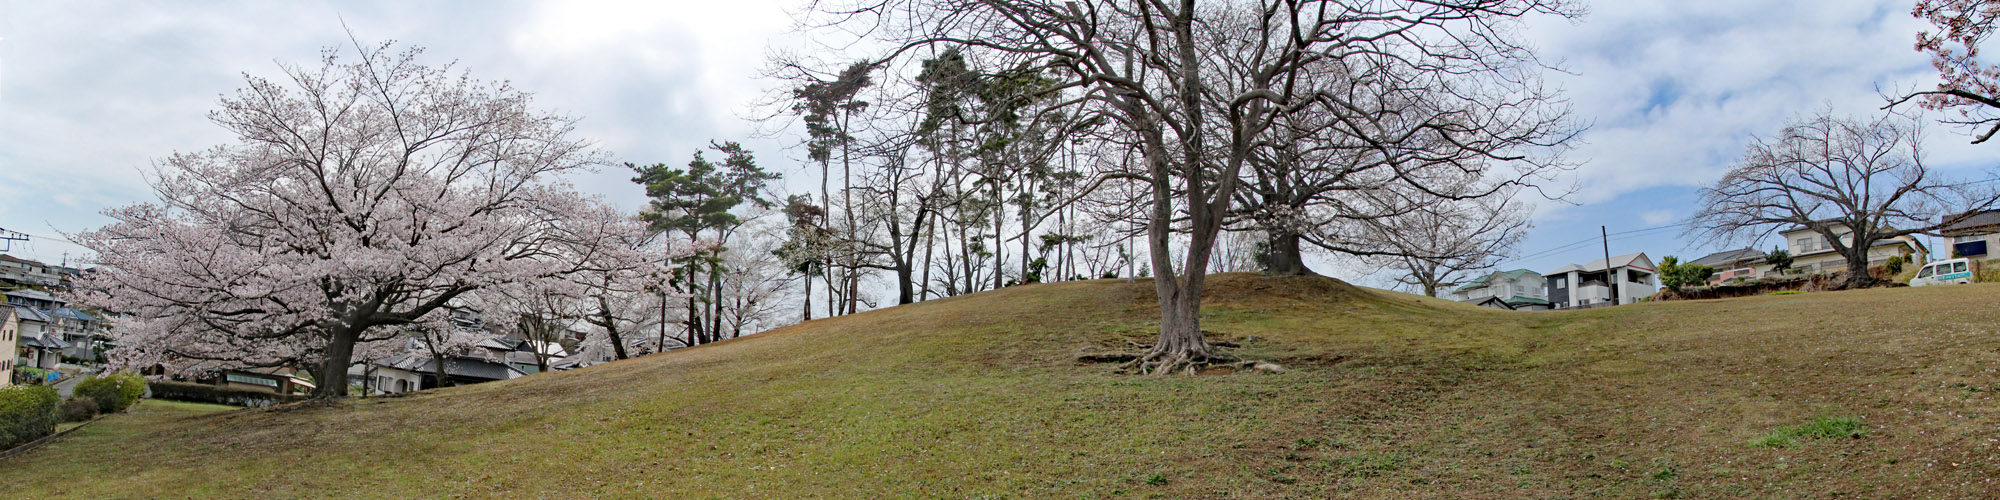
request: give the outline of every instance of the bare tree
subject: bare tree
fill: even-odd
[[[1864,287],[1876,281],[1867,271],[1869,250],[1879,241],[1905,235],[1932,232],[1957,223],[2000,202],[2000,191],[1947,181],[1924,165],[1919,128],[1913,121],[1893,114],[1864,119],[1839,117],[1823,112],[1788,124],[1774,139],[1754,141],[1727,174],[1702,194],[1701,209],[1693,215],[1687,231],[1714,239],[1745,238],[1753,241],[1796,226],[1811,229],[1822,237],[1845,259],[1849,271],[1843,287]]]
[[[1560,0],[1404,1],[1283,1],[1197,5],[1196,0],[1164,1],[1037,2],[1012,0],[884,0],[849,9],[822,9],[839,23],[877,23],[851,31],[884,35],[901,51],[940,44],[1014,57],[1022,65],[1045,65],[1060,82],[1048,92],[1068,92],[1060,103],[1089,109],[1072,115],[1109,118],[1140,151],[1140,170],[1120,173],[1141,178],[1148,188],[1146,239],[1162,321],[1158,340],[1133,366],[1143,373],[1187,372],[1218,359],[1201,335],[1198,316],[1208,263],[1248,162],[1271,144],[1274,127],[1286,116],[1324,112],[1339,102],[1322,94],[1305,75],[1350,60],[1404,61],[1420,72],[1509,65],[1527,52],[1510,41],[1511,20],[1539,13],[1567,15],[1574,11]],[[1237,40],[1227,60],[1206,49],[1220,39]],[[1176,266],[1172,245],[1178,232],[1188,239],[1181,266]]]
[[[1383,252],[1369,260],[1382,263],[1382,269],[1398,273],[1392,280],[1432,297],[1437,297],[1441,289],[1457,285],[1461,280],[1494,268],[1498,260],[1512,250],[1530,227],[1527,208],[1506,198],[1490,197],[1436,203],[1396,216],[1377,220],[1359,232],[1372,241],[1369,245],[1384,248]]]

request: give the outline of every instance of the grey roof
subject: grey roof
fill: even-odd
[[[491,380],[505,380],[522,372],[504,364],[475,358],[460,356],[447,356],[445,366],[445,373],[450,376]],[[429,356],[413,352],[405,352],[376,364],[426,374],[436,373],[436,362]]]
[[[3,295],[39,300],[55,302],[66,302],[47,292],[30,289],[22,289],[7,292]]]
[[[52,334],[42,335],[43,336],[29,335],[22,336],[19,341],[20,345],[28,347],[34,347],[52,349],[63,349],[72,347],[72,344],[62,340],[59,335]]]
[[[1744,248],[1713,253],[1688,263],[1718,268],[1731,264],[1747,261],[1754,263],[1761,263],[1766,256],[1764,252],[1749,248]]]
[[[1968,218],[1959,222],[1946,227],[1940,230],[1943,233],[1951,233],[1989,226],[1993,226],[2000,225],[2000,210],[1990,210],[1975,214]]]
[[[53,321],[47,314],[35,308],[24,306],[14,306],[17,312],[21,321],[33,321],[45,323],[49,323]]]

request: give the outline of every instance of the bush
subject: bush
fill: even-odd
[[[80,422],[90,420],[99,414],[99,404],[92,399],[73,398],[62,403],[59,408],[60,417],[62,422]]]
[[[100,413],[113,413],[122,411],[142,397],[146,389],[146,383],[143,378],[131,373],[119,373],[110,375],[87,377],[78,383],[73,390],[73,398],[87,399],[97,402]]]
[[[13,386],[0,389],[0,449],[8,449],[41,438],[53,432],[56,421],[56,411],[60,398],[56,390],[49,386]]]
[[[262,407],[302,400],[306,397],[294,395],[282,395],[265,392],[233,389],[201,384],[165,381],[156,381],[149,383],[155,399],[223,404],[235,406]]]
[[[1891,256],[1885,261],[1884,266],[1886,273],[1891,276],[1897,275],[1901,273],[1906,262],[1903,256]]]

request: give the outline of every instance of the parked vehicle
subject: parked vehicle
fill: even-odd
[[[1969,259],[1963,258],[1957,258],[1931,263],[1922,268],[1909,284],[1914,287],[1931,285],[1952,284],[1964,284],[1973,282],[1973,273]]]

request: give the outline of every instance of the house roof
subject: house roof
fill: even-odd
[[[1486,274],[1472,280],[1453,290],[1456,292],[1461,292],[1485,287],[1489,285],[1493,277],[1498,276],[1504,279],[1512,280],[1531,275],[1540,276],[1539,273],[1526,269],[1515,269],[1517,270],[1503,271]]]
[[[7,296],[55,302],[67,302],[47,292],[30,289],[23,289],[6,292],[3,294]]]
[[[471,357],[459,356],[447,356],[445,366],[445,373],[450,376],[491,380],[504,380],[513,377],[526,374],[505,364]],[[379,365],[420,373],[431,374],[436,372],[436,362],[429,356],[414,352],[406,352],[377,363]]]
[[[37,261],[19,258],[4,254],[0,254],[0,261],[17,262],[39,266],[43,266],[45,265]]]
[[[1515,306],[1507,301],[1498,297],[1486,297],[1486,298],[1467,302],[1472,304],[1484,307],[1493,304],[1508,310],[1514,310]]]
[[[1974,214],[1970,217],[1941,229],[1940,232],[1948,236],[1957,233],[1992,226],[2000,226],[2000,210],[1989,210]]]
[[[1729,250],[1713,253],[1694,260],[1688,263],[1707,266],[1714,268],[1719,268],[1742,262],[1749,261],[1759,264],[1765,257],[1766,253],[1750,248]]]
[[[1524,305],[1551,305],[1550,301],[1539,298],[1523,296],[1514,296],[1506,300],[1510,305],[1516,307]]]
[[[71,347],[71,344],[60,339],[60,336],[54,334],[40,335],[24,335],[20,337],[19,344],[25,347],[31,347],[51,349],[63,349]]]
[[[18,314],[20,321],[32,321],[46,323],[52,322],[51,318],[41,311],[31,307],[25,306],[15,306],[14,308]]]
[[[1613,267],[1627,267],[1649,271],[1655,271],[1649,267],[1651,261],[1642,252],[1614,256],[1609,259]],[[1574,271],[1584,272],[1601,271],[1606,270],[1606,259],[1598,259],[1582,265],[1571,264],[1544,274],[1547,275],[1562,274]]]
[[[70,307],[61,307],[49,312],[51,316],[75,319],[83,321],[98,321],[99,318]]]

